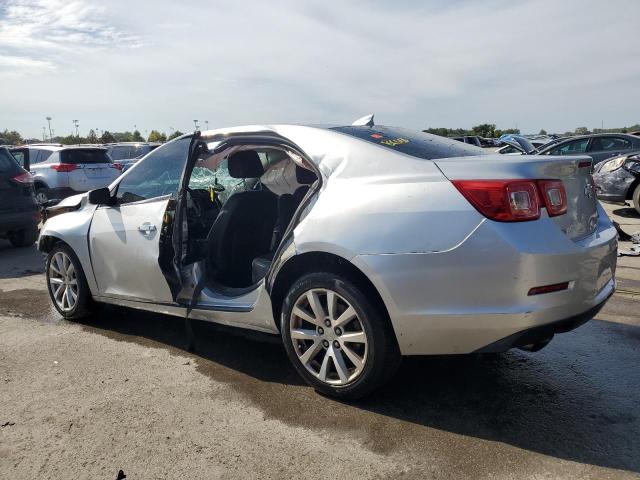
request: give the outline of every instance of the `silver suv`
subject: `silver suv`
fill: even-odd
[[[107,186],[120,175],[122,167],[110,159],[106,148],[91,146],[33,145],[11,149],[18,159],[26,157],[31,172],[33,176],[37,200],[41,204],[55,198],[62,198],[72,195]]]

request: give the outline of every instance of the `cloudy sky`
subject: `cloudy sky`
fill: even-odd
[[[432,126],[465,127],[486,122],[505,128],[518,126],[525,132],[572,130],[576,127],[623,126],[640,122],[640,65],[638,50],[640,7],[639,0],[538,0],[331,1],[327,0],[214,1],[126,0],[0,0],[0,128],[18,129],[23,135],[40,137],[48,115],[56,134],[70,134],[73,119],[79,119],[81,133],[93,128],[121,131],[134,129],[192,130],[194,119],[209,121],[210,128],[250,123],[347,123],[364,114],[375,113],[377,122],[420,129]]]

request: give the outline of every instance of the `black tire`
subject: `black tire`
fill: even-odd
[[[37,202],[41,205],[47,202],[50,198],[49,189],[43,186],[38,186],[35,190],[36,194],[36,198]]]
[[[639,215],[640,213],[640,182],[635,188],[635,189],[632,196],[633,204],[634,208]]]
[[[400,364],[401,356],[393,330],[384,313],[380,311],[363,290],[347,278],[328,272],[319,272],[305,275],[295,282],[284,299],[280,324],[284,345],[290,360],[302,378],[318,392],[331,397],[346,400],[354,400],[364,397],[385,383],[392,375]],[[367,352],[363,369],[352,382],[341,385],[331,385],[322,381],[308,370],[300,360],[292,339],[290,329],[293,308],[299,298],[311,289],[326,289],[335,292],[349,302],[356,312],[360,323],[367,337]]]
[[[76,255],[70,247],[63,243],[57,243],[49,253],[46,260],[46,276],[47,286],[52,303],[58,312],[67,320],[78,320],[87,317],[93,313],[94,303],[80,262]],[[77,301],[74,307],[69,310],[64,310],[59,306],[54,297],[50,280],[51,264],[53,258],[58,252],[62,252],[68,256],[75,270],[78,289]]]
[[[38,227],[34,225],[26,228],[18,232],[11,234],[8,238],[10,242],[13,247],[25,247],[33,245],[36,241],[38,239],[39,231]]]

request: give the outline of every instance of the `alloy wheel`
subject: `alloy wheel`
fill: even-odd
[[[296,301],[293,307],[289,324],[290,337],[299,360],[306,369],[322,382],[332,385],[346,385],[356,380],[363,371],[366,362],[368,350],[368,339],[363,323],[353,306],[342,296],[330,289],[319,288],[309,290],[301,295]]]
[[[49,264],[49,282],[53,298],[59,308],[63,311],[67,312],[73,310],[77,303],[78,299],[78,282],[77,273],[73,264],[69,256],[63,252],[59,251],[54,254]]]
[[[48,200],[47,194],[42,191],[37,191],[35,196],[36,200],[39,204],[43,204],[47,202]]]

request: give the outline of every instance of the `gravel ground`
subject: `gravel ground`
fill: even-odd
[[[109,307],[82,324],[62,321],[50,306],[42,273],[42,259],[33,248],[15,250],[0,242],[0,479],[66,478],[115,479],[120,469],[131,479],[180,478],[314,478],[322,476],[360,478],[640,478],[640,307],[640,258],[621,258],[618,273],[620,289],[596,319],[571,333],[560,335],[545,349],[536,353],[513,351],[497,357],[468,356],[408,359],[390,385],[369,400],[347,405],[320,396],[301,382],[289,365],[281,346],[204,323],[197,325],[198,354],[185,353],[182,323],[173,318]],[[621,207],[608,208],[628,232],[640,230],[640,220]]]

